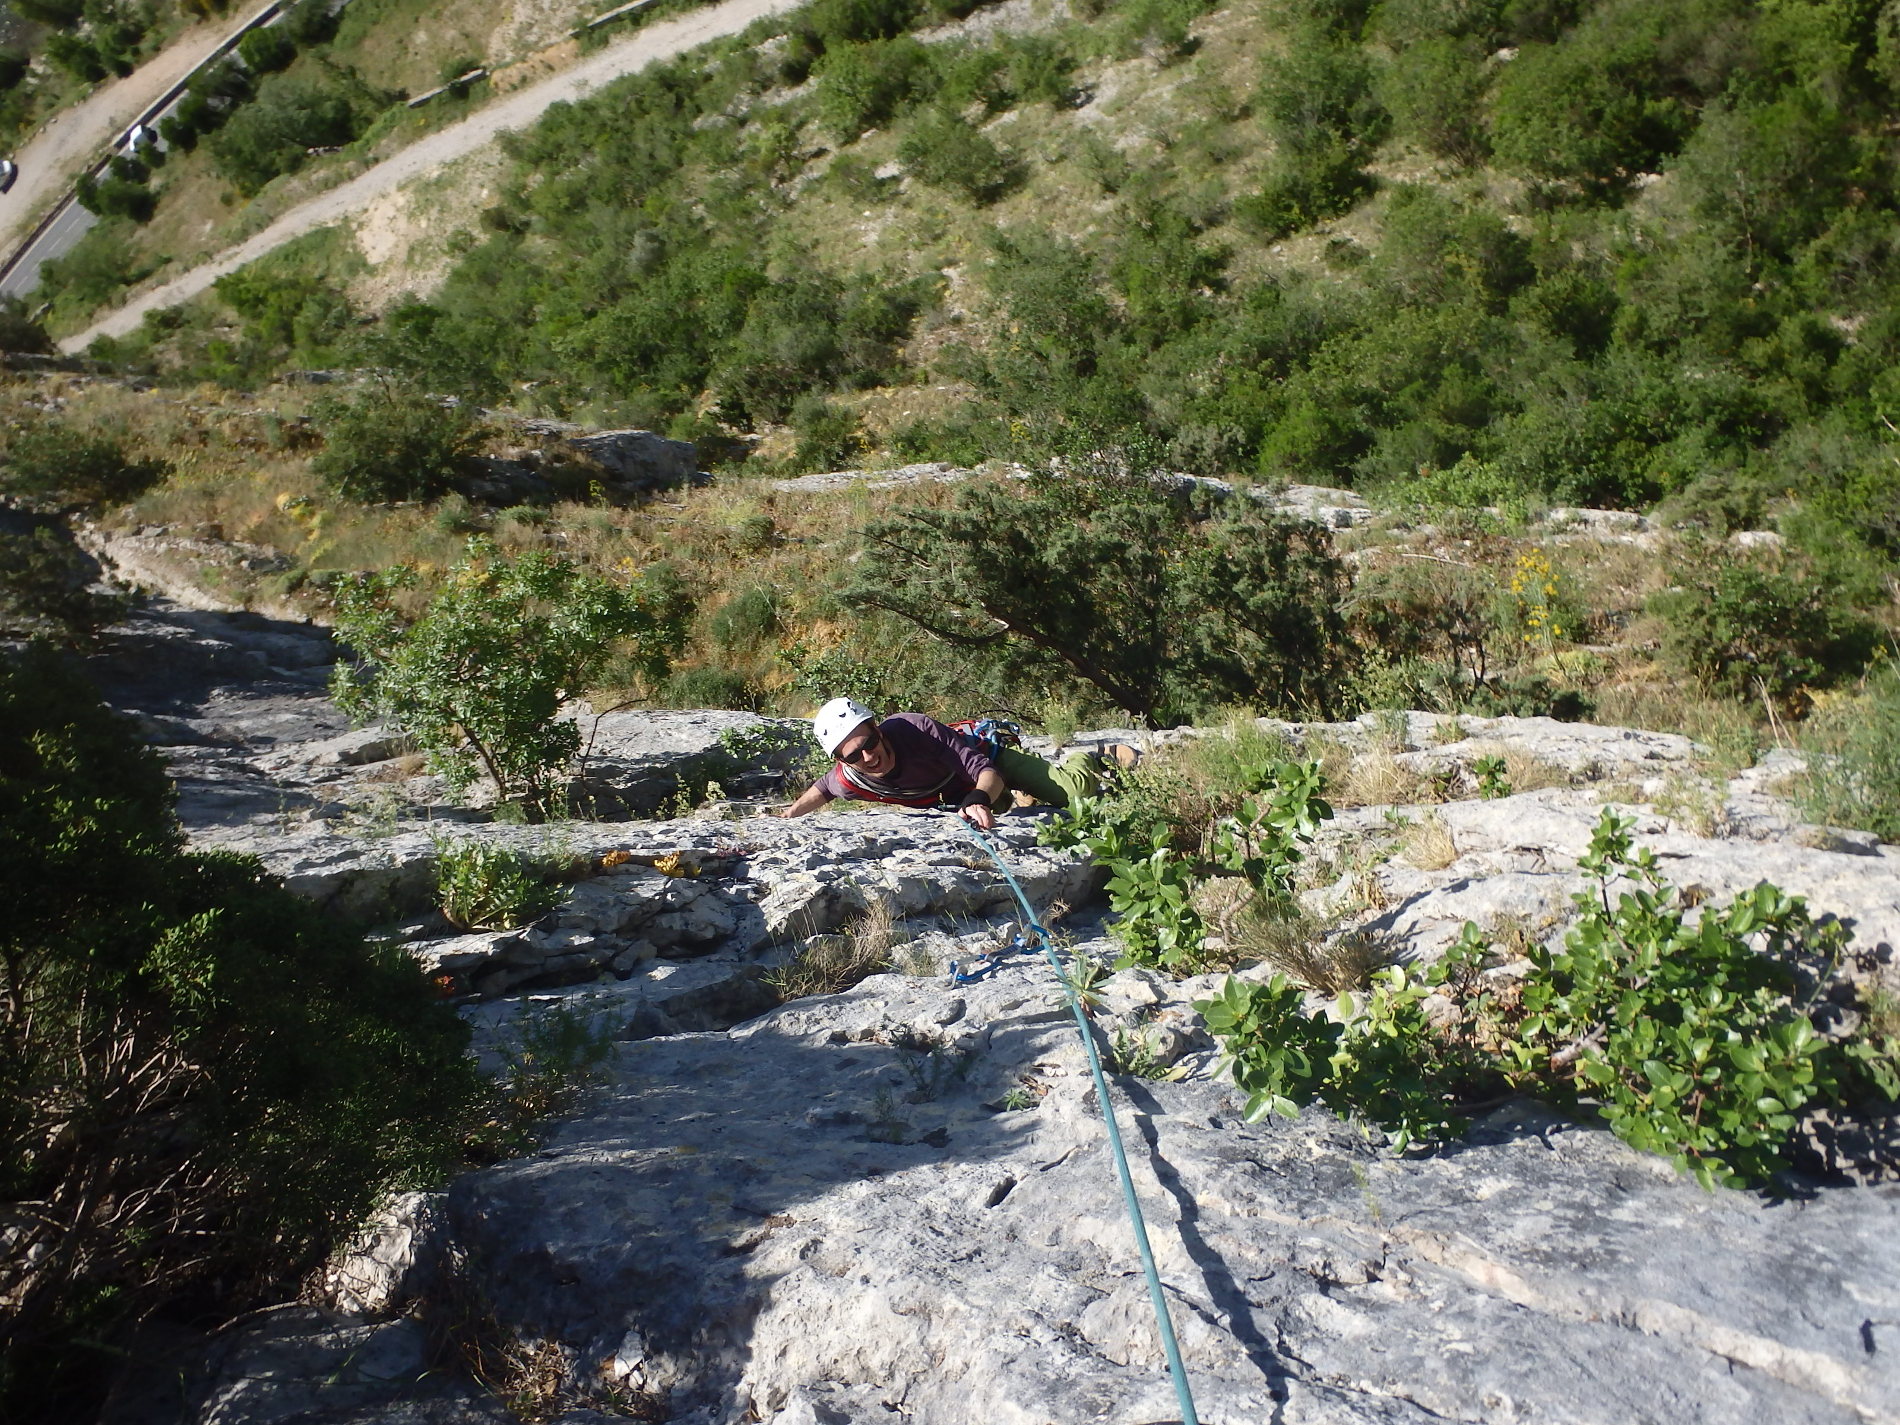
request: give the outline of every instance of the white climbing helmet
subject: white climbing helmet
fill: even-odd
[[[814,734],[827,755],[835,755],[837,748],[859,727],[868,722],[876,723],[877,713],[851,699],[842,697],[831,700],[821,707],[813,718]]]

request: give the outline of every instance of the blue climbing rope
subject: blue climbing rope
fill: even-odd
[[[1034,911],[997,846],[973,823],[959,816],[960,821],[997,864],[1023,912],[1025,934],[1034,936],[1059,979],[1081,1036],[1108,1131],[1108,1139],[1137,1246],[1184,1425],[1200,1425],[1131,1174],[1094,1036],[1082,1004],[1054,951],[1049,931],[1037,921]]]

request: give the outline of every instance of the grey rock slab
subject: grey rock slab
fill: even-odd
[[[276,1312],[261,1324],[239,1332],[213,1358],[208,1378],[197,1387],[187,1418],[201,1425],[515,1425],[517,1418],[485,1392],[436,1368],[423,1328],[409,1320],[370,1322],[332,1316],[311,1307]]]
[[[1639,844],[1655,852],[1665,876],[1679,887],[1699,887],[1708,897],[1722,902],[1765,881],[1806,899],[1811,912],[1851,921],[1857,943],[1869,948],[1900,945],[1900,856],[1834,850],[1791,842],[1749,841],[1698,836],[1652,810],[1636,808],[1633,834]],[[1554,872],[1553,886],[1564,899],[1580,883],[1573,871],[1604,808],[1586,791],[1554,789],[1497,800],[1453,803],[1434,809],[1462,854],[1451,872],[1480,894],[1508,857],[1541,857]]]
[[[917,1036],[952,994],[941,981],[878,975],[844,996],[797,1002],[729,1032],[650,1039],[619,1049],[610,1086],[532,1158],[463,1176],[447,1196],[448,1228],[509,1330],[572,1353],[572,1378],[670,1392],[675,1418],[729,1422],[821,1407],[848,1421],[901,1415],[916,1422],[1102,1420],[1132,1425],[1177,1417],[1073,1028],[1046,967],[1025,961],[953,994],[962,1007],[934,1044]],[[1900,1188],[1830,1190],[1801,1201],[1707,1192],[1609,1136],[1518,1106],[1495,1113],[1450,1153],[1395,1159],[1359,1130],[1312,1110],[1294,1122],[1245,1126],[1225,1084],[1118,1079],[1114,1095],[1203,1420],[1240,1421],[1604,1420],[1728,1425],[1892,1419],[1900,1401],[1895,1353],[1865,1347],[1900,1311]],[[1024,1081],[1041,1089],[1038,1109],[995,1113],[984,1105]]]
[[[1397,760],[1416,771],[1428,771],[1448,765],[1468,766],[1474,758],[1510,750],[1519,750],[1567,772],[1592,777],[1643,777],[1694,767],[1697,746],[1685,736],[1561,721],[1544,717],[1456,718],[1463,739],[1404,754]]]
[[[340,1252],[320,1270],[316,1283],[324,1302],[337,1311],[358,1316],[383,1315],[407,1304],[432,1282],[442,1235],[442,1194],[411,1191],[398,1195],[374,1213]]]

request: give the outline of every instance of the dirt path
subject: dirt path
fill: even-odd
[[[607,82],[710,41],[739,32],[756,19],[795,8],[803,0],[726,0],[676,19],[653,24],[584,59],[560,74],[510,93],[469,118],[421,140],[355,178],[286,213],[260,233],[202,265],[139,296],[89,328],[59,343],[65,352],[79,352],[100,335],[122,336],[137,328],[147,311],[173,306],[205,290],[212,282],[293,238],[346,217],[403,184],[481,149],[506,130],[523,128],[554,102],[577,99]]]
[[[99,162],[129,125],[209,57],[222,42],[241,28],[269,4],[246,5],[238,17],[192,27],[128,77],[104,85],[80,102],[59,112],[14,156],[21,170],[13,190],[0,197],[0,254],[10,253],[26,236],[40,216],[71,189],[73,176]]]

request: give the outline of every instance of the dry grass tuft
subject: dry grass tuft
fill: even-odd
[[[789,963],[765,976],[765,981],[784,1001],[811,996],[842,993],[874,974],[893,968],[893,954],[901,938],[895,913],[888,901],[873,900],[864,912],[839,933],[812,937]]]
[[[1503,753],[1508,780],[1513,792],[1526,792],[1570,785],[1570,775],[1566,769],[1544,761],[1522,748],[1506,748]]]
[[[1402,856],[1412,865],[1421,871],[1436,871],[1444,869],[1457,860],[1459,853],[1451,832],[1435,813],[1414,824],[1405,835]]]
[[[1259,960],[1312,989],[1330,996],[1367,989],[1375,972],[1394,962],[1396,949],[1387,938],[1367,929],[1353,929],[1328,938],[1322,925],[1307,915],[1284,916],[1263,911],[1241,917],[1232,946],[1240,958]]]
[[[1390,750],[1378,748],[1360,755],[1349,764],[1338,783],[1337,804],[1345,807],[1411,804],[1426,799],[1426,780],[1399,762]]]

